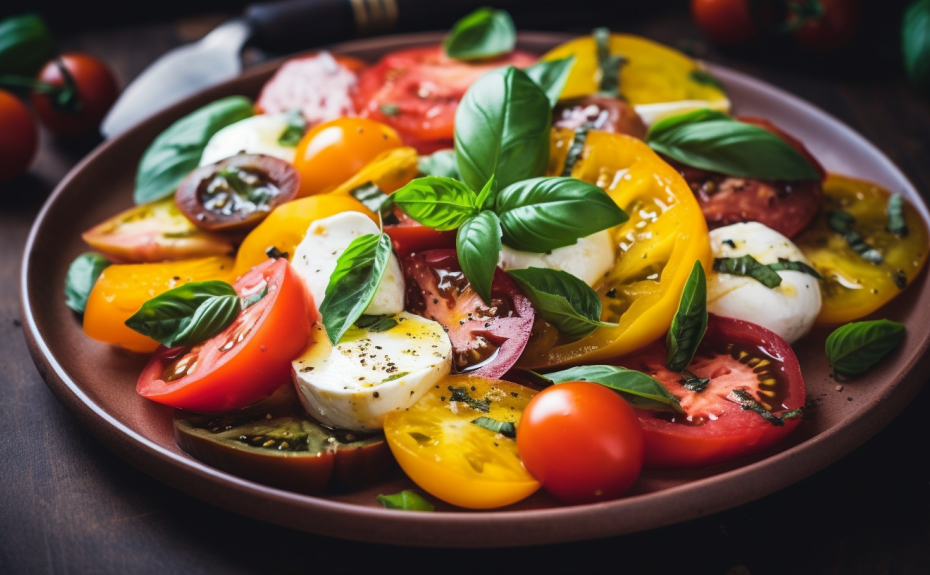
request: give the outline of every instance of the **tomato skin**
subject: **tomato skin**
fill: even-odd
[[[691,0],[691,11],[694,19],[704,36],[712,42],[723,45],[739,44],[748,41],[756,35],[757,29],[752,19],[748,0]]]
[[[402,256],[410,255],[422,251],[434,249],[454,249],[456,244],[456,230],[438,231],[417,222],[396,208],[394,213],[398,218],[398,223],[384,227],[384,231],[390,236],[395,251]]]
[[[638,478],[644,459],[644,439],[642,430],[633,409],[616,393],[601,385],[588,382],[571,382],[552,386],[539,393],[526,407],[517,432],[518,451],[527,470],[542,483],[545,489],[566,503],[579,504],[613,499],[623,494]]]
[[[830,50],[838,48],[848,42],[856,31],[859,21],[859,4],[857,0],[820,0],[823,11],[823,15],[819,18],[808,21],[794,33],[794,39],[800,46],[813,50]]]
[[[38,132],[32,116],[26,106],[12,94],[4,90],[0,90],[0,152],[0,183],[4,183],[18,176],[26,171],[34,158],[38,147]]]
[[[311,325],[317,315],[312,299],[287,261],[282,258],[263,262],[239,279],[234,286],[239,293],[259,285],[264,279],[268,286],[268,291],[264,298],[244,311],[226,330],[202,344],[197,360],[198,370],[169,382],[163,380],[165,368],[185,353],[187,348],[162,348],[153,356],[140,375],[137,385],[137,392],[148,399],[174,407],[193,411],[216,412],[242,408],[273,393],[279,386],[290,381],[290,363],[309,343]],[[229,351],[220,351],[221,347],[233,339],[238,341]],[[243,339],[236,340],[242,326],[249,326]]]
[[[65,53],[60,56],[61,62],[74,79],[81,108],[75,113],[58,110],[54,106],[50,96],[34,92],[31,97],[32,104],[42,123],[54,134],[60,136],[78,135],[96,130],[118,95],[118,89],[113,74],[105,63],[96,57],[82,53]],[[56,86],[63,86],[65,81],[58,64],[56,60],[52,60],[43,67],[37,78],[41,82]]]

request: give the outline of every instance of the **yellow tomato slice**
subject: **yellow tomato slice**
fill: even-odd
[[[794,240],[797,245],[825,279],[821,283],[823,303],[815,325],[827,326],[845,323],[870,314],[898,295],[919,273],[926,261],[928,250],[928,233],[926,223],[914,207],[905,201],[903,212],[909,233],[901,239],[887,230],[888,218],[886,211],[890,192],[870,182],[834,174],[830,174],[823,185],[823,196],[821,212],[809,228]],[[842,209],[857,219],[852,228],[862,236],[866,242],[880,252],[884,260],[882,264],[875,264],[863,258],[850,247],[844,237],[831,229],[828,223],[829,213]]]
[[[387,193],[392,193],[416,177],[419,172],[418,163],[418,155],[416,149],[411,147],[401,147],[383,152],[353,176],[331,191],[333,195],[345,195],[362,185],[374,182],[379,188]]]
[[[163,263],[120,264],[107,267],[100,276],[89,295],[84,315],[84,330],[91,338],[138,352],[152,352],[160,345],[156,341],[130,329],[123,323],[148,300],[171,289],[192,281],[219,280],[231,282],[233,261],[230,257],[209,257]]]
[[[572,342],[538,319],[532,336],[518,363],[522,367],[541,369],[562,365],[603,360],[629,354],[665,335],[675,314],[684,285],[696,260],[700,260],[707,271],[711,268],[712,258],[707,225],[693,193],[681,176],[641,141],[630,136],[590,131],[581,158],[572,169],[571,176],[593,183],[604,189],[629,216],[627,222],[610,231],[619,249],[616,264],[596,289],[602,301],[602,320],[620,324],[614,328],[602,327],[588,336]],[[549,174],[560,174],[573,137],[571,130],[554,129]]]
[[[266,219],[248,234],[241,245],[236,258],[235,269],[235,277],[241,276],[256,265],[267,259],[266,250],[273,246],[293,257],[296,247],[303,239],[310,224],[314,221],[348,211],[361,211],[377,223],[377,217],[361,203],[347,195],[322,194],[294,200],[275,208]]]
[[[417,485],[438,498],[456,506],[478,509],[502,507],[524,499],[539,489],[540,485],[524,468],[518,454],[515,440],[471,422],[482,416],[518,425],[524,408],[537,392],[514,383],[471,376],[449,376],[444,379],[408,410],[390,412],[386,417],[384,431],[389,445],[400,466]],[[460,394],[464,392],[474,401],[487,405],[487,412],[471,407],[466,401],[453,401],[453,393]]]
[[[210,233],[200,229],[184,216],[177,207],[172,196],[152,203],[134,207],[122,212],[85,232],[82,236],[85,242],[112,259],[124,262],[153,262],[219,255],[231,255],[235,250],[235,242],[241,237]]]

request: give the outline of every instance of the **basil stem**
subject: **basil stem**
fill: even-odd
[[[827,214],[829,228],[835,232],[843,236],[848,246],[862,258],[875,264],[880,264],[884,261],[883,257],[879,251],[866,242],[862,235],[852,228],[856,221],[855,217],[845,211],[839,210]]]
[[[836,329],[827,339],[825,347],[826,354],[835,372],[844,375],[858,375],[865,372],[878,362],[901,342],[905,336],[906,329],[903,324],[883,319],[879,320],[849,323]]]
[[[767,287],[771,289],[778,287],[782,282],[782,278],[768,265],[762,264],[750,255],[746,255],[738,257],[715,258],[713,266],[715,272],[750,277],[758,281]]]
[[[667,390],[662,384],[652,377],[641,372],[617,366],[603,365],[589,365],[576,367],[540,376],[555,384],[577,381],[589,381],[603,385],[617,392],[634,407],[642,409],[665,411],[683,412],[678,399]]]
[[[700,344],[706,330],[708,321],[706,277],[701,263],[698,259],[694,264],[691,272],[682,292],[678,309],[671,323],[666,339],[667,352],[666,365],[670,370],[677,372],[683,372],[690,363]]]
[[[616,324],[600,322],[601,302],[596,292],[580,279],[564,271],[531,267],[527,269],[510,270],[506,272],[511,276],[531,302],[538,315],[555,326],[561,332],[569,337],[580,338],[589,335],[601,326],[615,327]]]
[[[80,314],[84,313],[88,298],[97,280],[105,268],[111,264],[104,256],[94,253],[84,253],[77,257],[70,265],[66,276],[65,287],[66,305],[74,311]]]

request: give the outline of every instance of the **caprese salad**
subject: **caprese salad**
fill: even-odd
[[[441,45],[399,50],[372,64],[322,51],[290,60],[266,83],[256,102],[239,95],[218,100],[177,121],[154,140],[139,162],[133,207],[88,230],[82,237],[97,252],[81,255],[69,269],[65,293],[90,338],[151,356],[136,384],[142,397],[174,407],[177,444],[192,456],[245,478],[305,493],[364,485],[394,460],[424,493],[457,506],[480,509],[508,506],[543,487],[568,504],[619,498],[636,480],[642,467],[702,467],[767,450],[804,419],[805,382],[792,347],[815,326],[836,326],[824,350],[838,375],[853,377],[880,360],[904,338],[904,325],[885,319],[861,321],[908,288],[927,260],[927,226],[908,200],[868,182],[826,172],[802,143],[764,119],[733,116],[724,88],[699,62],[649,40],[599,29],[538,56],[515,49],[517,36],[507,12],[483,8],[459,21]],[[432,509],[432,505],[414,490],[378,497],[387,508]]]

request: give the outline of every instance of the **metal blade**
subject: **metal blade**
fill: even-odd
[[[250,27],[242,18],[223,23],[198,42],[176,48],[166,53],[141,73],[123,92],[102,122],[101,133],[109,139],[155,113],[202,89],[238,75],[242,69],[240,51],[252,32]]]

